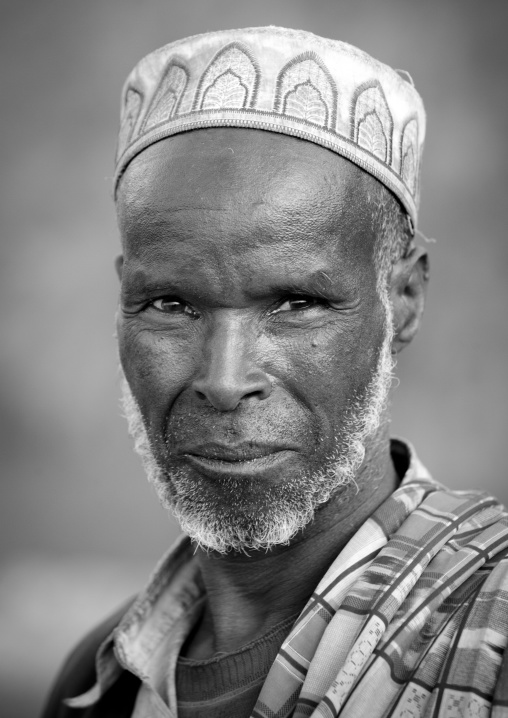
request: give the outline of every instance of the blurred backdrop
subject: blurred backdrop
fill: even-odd
[[[393,431],[411,439],[435,476],[453,487],[480,487],[508,502],[504,449],[508,414],[507,358],[508,246],[506,235],[507,173],[508,59],[505,36],[508,6],[504,1],[430,0],[423,2],[400,0],[132,0],[3,0],[0,45],[2,95],[0,253],[0,395],[2,499],[0,525],[0,691],[3,718],[36,716],[49,683],[65,653],[84,630],[142,585],[154,562],[178,533],[149,490],[119,414],[117,366],[113,321],[117,288],[112,262],[119,247],[110,190],[120,90],[126,74],[143,54],[180,37],[212,29],[270,24],[301,28],[356,44],[379,59],[410,72],[428,108],[428,135],[424,160],[421,230],[437,241],[431,244],[432,278],[425,322],[419,338],[399,360],[400,387],[395,391]]]

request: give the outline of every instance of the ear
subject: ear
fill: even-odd
[[[400,259],[393,265],[390,282],[390,295],[393,309],[394,335],[392,346],[392,353],[398,353],[408,344],[412,341],[419,328],[424,309],[426,290],[429,277],[429,264],[427,252],[421,247],[414,246],[406,257]]]
[[[114,264],[117,275],[120,281],[121,281],[122,277],[123,267],[123,261],[124,263],[123,255],[120,255],[116,257]]]

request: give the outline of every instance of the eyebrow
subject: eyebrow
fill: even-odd
[[[166,291],[172,288],[176,290],[177,288],[173,277],[168,276],[167,271],[163,275],[153,276],[142,267],[137,267],[123,274],[122,288],[128,287],[129,290],[136,291],[141,291],[145,290],[156,291],[160,286],[160,289]]]
[[[269,286],[270,290],[277,292],[283,291],[289,293],[300,293],[306,290],[323,294],[333,290],[333,281],[329,275],[323,270],[317,270],[309,274],[296,278],[292,281],[285,281],[282,283]]]
[[[306,295],[317,296],[324,299],[340,301],[349,288],[349,282],[344,281],[344,277],[334,285],[334,281],[324,269],[314,269],[316,270],[291,277],[284,277],[279,281],[267,282],[260,285],[253,285],[252,283],[243,290],[245,295],[253,299],[258,299],[264,297],[280,297],[284,295]],[[205,293],[195,285],[183,284],[177,274],[166,272],[158,276],[156,272],[152,273],[141,266],[137,266],[129,274],[128,283],[123,283],[123,290],[128,294],[153,294],[158,293],[166,295],[182,296],[186,295],[190,298],[202,298]]]

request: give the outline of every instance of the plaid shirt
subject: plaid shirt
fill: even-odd
[[[508,569],[508,515],[495,498],[477,491],[450,491],[433,480],[412,451],[410,465],[399,488],[367,520],[333,562],[291,630],[269,672],[253,713],[253,718],[334,718],[488,718],[508,718]],[[177,629],[179,618],[189,613],[190,597],[197,601],[203,599],[203,588],[193,566],[191,544],[184,538],[163,559],[151,582],[98,653],[98,683],[89,693],[67,702],[79,708],[96,702],[124,668],[141,677],[145,696],[155,692],[150,675],[150,637]],[[167,715],[176,715],[173,679],[170,675],[169,703]],[[173,667],[183,638],[182,630],[170,661]],[[162,602],[164,610],[159,613],[153,609]],[[164,616],[163,625],[153,617]],[[140,650],[146,663],[141,665]]]

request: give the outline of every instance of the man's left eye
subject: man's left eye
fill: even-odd
[[[323,301],[315,297],[296,297],[292,297],[287,299],[278,306],[272,313],[299,311],[306,310],[315,307],[323,305]]]

